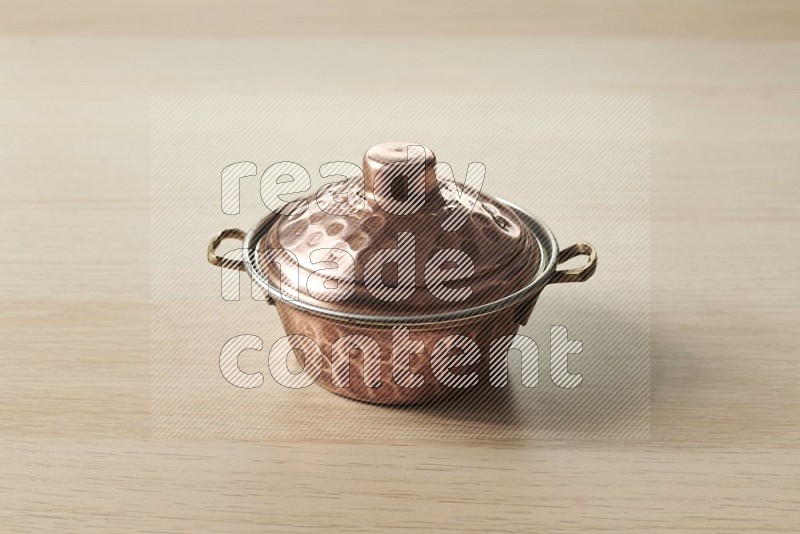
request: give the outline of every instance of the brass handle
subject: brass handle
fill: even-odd
[[[220,257],[216,253],[216,249],[224,239],[238,239],[244,241],[246,236],[246,232],[240,229],[227,229],[214,236],[209,244],[208,249],[207,258],[209,263],[215,266],[244,271],[245,267],[244,262],[240,260],[233,260]]]
[[[557,264],[563,263],[575,257],[582,255],[589,256],[588,262],[582,267],[560,271],[556,270],[549,283],[557,283],[580,282],[586,281],[594,274],[597,264],[597,255],[594,247],[590,243],[582,242],[573,245],[559,252]]]

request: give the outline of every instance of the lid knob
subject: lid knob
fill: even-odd
[[[436,158],[431,150],[419,144],[403,142],[391,142],[377,145],[369,149],[364,156],[365,185],[367,194],[372,196],[383,209],[394,214],[401,215],[413,213],[420,209],[427,198],[438,189],[435,172]]]

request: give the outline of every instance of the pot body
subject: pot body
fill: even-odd
[[[247,272],[266,294],[268,303],[275,305],[287,336],[288,345],[281,345],[281,350],[293,351],[309,378],[316,377],[317,384],[338,395],[375,404],[418,404],[444,399],[489,381],[493,356],[504,357],[519,326],[525,324],[543,288],[549,285],[587,281],[597,269],[597,254],[592,244],[582,242],[560,250],[553,234],[541,221],[512,204],[502,201],[514,210],[538,241],[542,256],[541,268],[524,288],[493,302],[462,310],[411,316],[383,316],[335,311],[301,301],[284,301],[281,291],[269,283],[256,258],[258,244],[275,220],[275,215],[266,216],[248,232],[238,229],[226,229],[211,238],[207,252],[208,262],[215,266]],[[216,248],[227,238],[242,239],[242,260],[227,259],[217,255]],[[571,269],[558,269],[558,265],[578,256],[587,256],[587,264]],[[313,350],[313,365],[307,366],[306,350]],[[450,373],[442,373],[443,365]]]
[[[389,326],[354,323],[314,314],[291,306],[281,301],[274,301],[289,341],[301,366],[308,363],[308,359],[300,355],[304,349],[299,336],[305,336],[316,342],[322,352],[322,364],[315,383],[338,395],[370,403],[402,405],[432,402],[456,395],[478,385],[489,381],[490,355],[493,349],[503,354],[510,342],[503,339],[516,333],[521,322],[525,321],[539,295],[535,295],[528,303],[498,310],[487,315],[456,321],[433,324],[413,324]],[[456,360],[460,355],[471,354],[473,363],[466,365],[453,365],[446,374],[436,363],[451,357]],[[476,360],[473,351],[454,348],[452,341],[459,336],[470,339],[480,351]],[[431,357],[438,351],[439,357],[435,360]]]

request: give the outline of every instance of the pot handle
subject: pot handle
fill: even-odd
[[[584,242],[580,242],[560,251],[558,255],[558,259],[557,263],[560,264],[581,255],[585,255],[589,257],[586,265],[577,268],[565,270],[556,270],[554,274],[548,283],[558,283],[581,282],[588,280],[594,274],[597,264],[597,256],[595,248],[590,243]]]
[[[246,269],[243,261],[224,258],[216,255],[216,249],[224,239],[238,239],[244,241],[246,234],[242,229],[225,229],[213,237],[208,247],[207,258],[209,263],[215,266],[242,271]]]

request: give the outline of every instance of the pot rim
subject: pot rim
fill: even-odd
[[[242,263],[251,280],[264,290],[272,302],[279,302],[306,312],[346,322],[375,325],[412,325],[438,324],[481,317],[518,304],[529,302],[552,280],[559,258],[559,248],[554,234],[547,225],[520,207],[500,197],[497,201],[513,210],[535,238],[542,257],[547,260],[539,263],[539,268],[531,280],[522,288],[500,299],[461,310],[415,315],[375,315],[342,311],[323,307],[301,300],[286,300],[282,295],[280,289],[269,283],[268,279],[258,268],[255,253],[257,244],[278,218],[279,214],[270,214],[258,221],[245,236],[242,247],[247,256]]]

